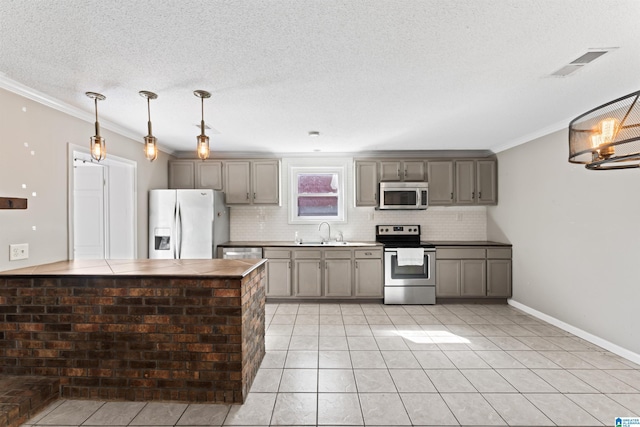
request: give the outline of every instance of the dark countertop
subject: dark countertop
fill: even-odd
[[[299,248],[312,247],[335,248],[350,248],[367,247],[378,246],[382,248],[381,244],[374,241],[367,241],[347,242],[347,244],[342,245],[326,244],[324,245],[319,243],[315,244],[311,243],[303,242],[303,244],[296,244],[291,241],[229,241],[222,244],[219,244],[218,247],[290,247]]]
[[[373,241],[355,242],[348,242],[348,245],[312,245],[308,243],[299,245],[289,241],[229,241],[217,246],[222,247],[291,247],[298,248],[311,247],[342,248],[352,248],[377,246],[382,248],[382,244]],[[512,247],[512,244],[492,241],[435,241],[426,239],[426,242],[431,243],[438,247],[461,246],[507,247]]]
[[[427,241],[433,244],[437,247],[462,246],[475,246],[498,247],[503,247],[508,248],[512,247],[512,244],[492,241]]]
[[[265,262],[265,259],[226,260],[218,259],[145,259],[101,260],[77,260],[63,261],[47,264],[0,272],[0,277],[5,276],[101,276],[161,276],[223,278],[241,278],[246,276]]]

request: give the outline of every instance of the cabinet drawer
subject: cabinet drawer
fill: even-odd
[[[269,249],[264,249],[263,254],[264,258],[273,259],[288,259],[291,257],[291,253],[289,250]]]
[[[511,250],[510,248],[488,248],[487,251],[487,258],[490,259],[511,259],[512,255]]]
[[[358,258],[368,258],[381,259],[382,257],[382,251],[378,250],[356,250],[355,253],[355,257]]]
[[[349,250],[326,250],[324,251],[325,259],[350,259],[351,257],[351,251]]]
[[[485,259],[486,255],[486,249],[470,248],[444,248],[442,249],[437,249],[436,258],[439,259]]]
[[[298,259],[321,259],[322,257],[322,250],[297,250],[293,252],[293,258]]]

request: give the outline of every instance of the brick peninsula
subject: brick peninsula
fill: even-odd
[[[265,260],[208,260],[96,260],[66,261],[15,270],[0,272],[0,376],[39,376],[60,378],[60,397],[112,400],[244,403],[265,352],[265,288]]]

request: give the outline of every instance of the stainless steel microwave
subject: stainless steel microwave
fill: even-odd
[[[380,196],[378,209],[385,210],[423,210],[428,208],[428,182],[380,182]]]

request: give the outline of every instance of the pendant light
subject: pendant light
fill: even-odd
[[[156,159],[158,154],[157,145],[157,138],[152,135],[152,125],[150,115],[150,99],[157,99],[157,94],[147,91],[140,91],[139,95],[147,99],[148,115],[148,135],[144,137],[144,150],[145,156],[148,160],[152,162]]]
[[[210,152],[209,141],[209,137],[205,135],[204,108],[204,99],[209,97],[212,95],[208,92],[203,90],[196,90],[193,94],[201,99],[201,103],[202,117],[200,126],[201,128],[201,134],[197,138],[197,154],[200,159],[204,160],[208,158]]]
[[[103,95],[98,93],[92,92],[86,92],[85,95],[94,100],[95,106],[95,113],[96,117],[95,126],[95,136],[90,138],[90,144],[91,156],[97,161],[103,160],[106,156],[106,143],[104,139],[100,135],[100,129],[98,119],[98,111],[97,102],[107,98]]]

